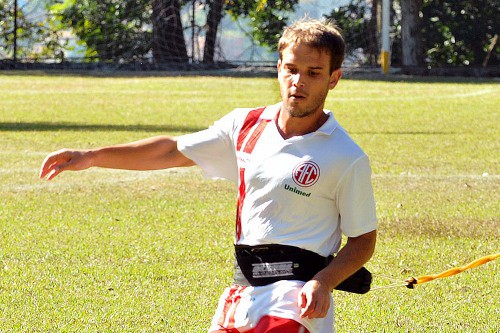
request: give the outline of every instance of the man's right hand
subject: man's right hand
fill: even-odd
[[[75,171],[84,170],[91,167],[97,167],[128,170],[155,170],[166,169],[176,167],[184,167],[196,165],[195,163],[180,152],[177,148],[177,143],[175,139],[165,136],[157,136],[129,143],[98,148],[90,150],[73,150],[63,149],[50,154],[46,158],[43,163],[40,173],[40,178],[46,177],[49,181],[63,171],[70,170]]]
[[[91,163],[91,158],[92,152],[88,150],[74,150],[62,149],[48,155],[43,162],[39,175],[40,179],[46,178],[47,180],[51,180],[63,171],[70,170],[75,171],[84,170],[92,166]]]

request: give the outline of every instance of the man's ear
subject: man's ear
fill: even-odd
[[[280,77],[281,67],[282,63],[280,58],[277,62],[277,63],[276,69],[277,67],[278,80]]]
[[[329,88],[329,90],[332,90],[337,84],[341,78],[342,77],[342,73],[340,68],[333,71],[330,77]]]

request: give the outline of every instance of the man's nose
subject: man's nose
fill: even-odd
[[[304,84],[304,78],[303,74],[299,73],[297,73],[293,75],[292,80],[292,84],[295,86],[303,86]]]

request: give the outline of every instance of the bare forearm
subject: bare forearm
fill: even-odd
[[[89,151],[91,158],[91,166],[109,168],[135,170],[153,170],[192,165],[194,164],[177,150],[177,144],[175,140],[171,138],[163,136],[159,136],[125,144],[101,148]]]
[[[40,178],[46,178],[50,180],[57,176],[61,172],[69,170],[76,171],[83,170],[92,167],[97,167],[132,170],[153,170],[184,166],[191,166],[195,163],[178,151],[176,140],[165,136],[159,136],[126,144],[112,146],[88,150],[75,150],[63,149],[52,153],[47,156],[43,162],[40,174]]]
[[[317,280],[326,285],[330,291],[332,290],[339,284],[362,267],[372,256],[375,248],[376,240],[376,231],[373,231],[366,234],[353,238],[349,238],[344,247],[339,251],[337,255],[327,267],[316,274],[313,280]]]

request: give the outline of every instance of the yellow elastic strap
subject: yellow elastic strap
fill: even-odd
[[[460,273],[464,271],[487,263],[500,257],[500,253],[496,253],[498,254],[493,254],[476,260],[464,266],[447,270],[438,274],[432,275],[424,275],[416,278],[412,277],[406,280],[407,286],[409,288],[413,288],[414,285],[419,284],[425,283],[436,279],[448,277]]]

